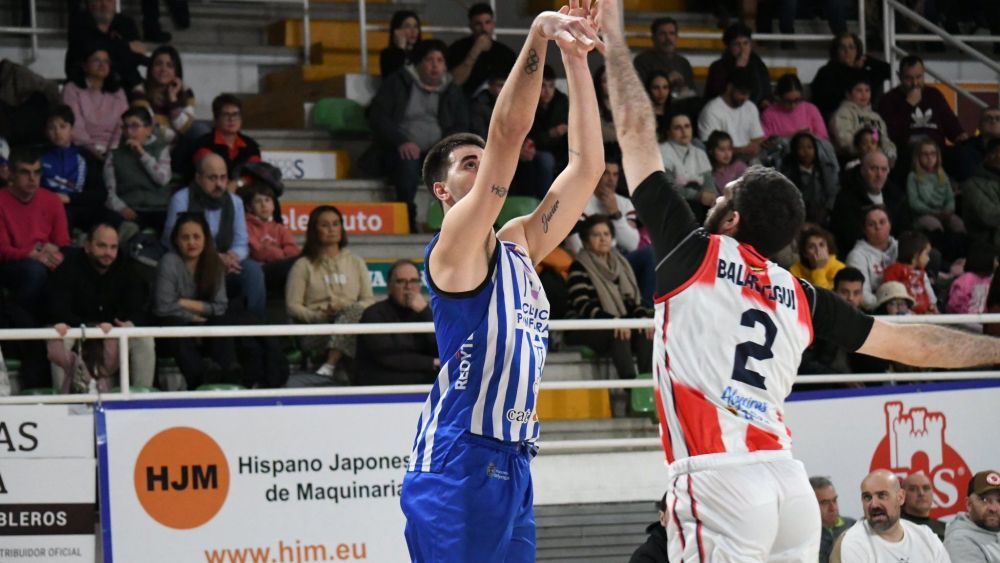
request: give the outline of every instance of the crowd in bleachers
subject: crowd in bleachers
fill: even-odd
[[[242,131],[242,100],[226,93],[213,99],[211,124],[195,119],[195,94],[184,78],[181,54],[168,44],[148,52],[135,23],[106,0],[89,0],[87,11],[71,23],[63,89],[9,60],[0,61],[0,97],[3,113],[0,206],[0,327],[67,327],[190,326],[290,322],[301,323],[407,322],[430,319],[412,262],[393,264],[387,302],[376,304],[365,261],[350,251],[343,216],[335,206],[320,206],[311,213],[302,249],[280,219],[281,173],[261,160],[260,145]],[[808,88],[793,72],[773,78],[746,25],[736,22],[723,32],[725,51],[709,68],[705,85],[696,84],[691,63],[677,50],[679,23],[662,17],[651,25],[653,47],[636,55],[635,64],[653,105],[664,166],[696,215],[703,218],[725,187],[753,163],[778,168],[801,189],[809,221],[795,243],[772,258],[816,286],[835,290],[860,309],[881,314],[981,313],[999,299],[989,299],[1000,236],[1000,108],[983,109],[977,132],[965,131],[939,90],[924,84],[924,62],[912,55],[900,61],[899,86],[883,93],[889,65],[865,55],[861,38],[844,30],[832,41],[829,59]],[[493,107],[516,57],[512,49],[493,39],[493,13],[487,4],[477,4],[467,12],[471,34],[449,45],[437,39],[422,39],[418,14],[403,10],[392,17],[389,44],[380,55],[382,81],[369,109],[374,151],[416,233],[426,228],[415,204],[424,155],[442,137],[461,131],[487,136]],[[293,347],[310,373],[288,373],[286,338],[130,339],[133,384],[192,389],[215,382],[259,386],[430,382],[439,363],[431,338],[399,335],[302,337]],[[553,318],[639,318],[651,316],[655,266],[649,240],[624,189],[604,69],[593,72],[605,149],[605,171],[574,233],[538,267],[553,305]],[[55,387],[69,392],[111,388],[118,357],[115,340],[76,342],[65,339],[47,344],[4,344],[6,356],[20,358],[22,387]],[[545,73],[534,124],[522,147],[510,194],[524,201],[540,200],[567,161],[568,102],[553,68],[536,61]],[[622,379],[649,371],[651,336],[641,331],[571,332],[561,345],[585,346],[610,359]],[[803,360],[803,373],[906,369],[855,356],[817,342]],[[184,381],[156,379],[157,356],[173,358]],[[284,315],[268,311],[268,300],[283,302]]]

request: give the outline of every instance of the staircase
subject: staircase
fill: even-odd
[[[655,498],[648,502],[577,504],[535,507],[535,516],[537,527],[537,560],[555,563],[576,563],[580,562],[625,563],[638,546],[646,541],[645,527],[658,518],[654,504]]]

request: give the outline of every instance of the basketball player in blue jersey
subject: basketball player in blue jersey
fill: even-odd
[[[567,236],[581,214],[603,170],[603,150],[596,96],[587,65],[586,54],[599,43],[588,0],[575,0],[558,12],[543,12],[534,21],[518,59],[496,102],[486,142],[471,133],[447,136],[428,152],[423,169],[424,181],[445,210],[441,231],[428,246],[424,261],[442,367],[419,419],[408,471],[403,484],[401,504],[407,520],[405,534],[412,561],[427,563],[529,562],[535,560],[535,530],[530,465],[538,432],[536,403],[548,342],[549,304],[533,265],[545,257]],[[557,41],[566,71],[570,103],[568,127],[569,161],[537,209],[530,215],[513,219],[495,233],[493,227],[504,203],[522,145],[535,117],[548,41]]]
[[[610,103],[628,186],[639,218],[648,229],[657,259],[654,373],[661,437],[669,466],[667,538],[670,562],[752,562],[815,563],[818,557],[821,517],[803,465],[791,456],[791,434],[783,420],[784,401],[793,384],[803,351],[816,335],[847,349],[916,366],[951,368],[1000,363],[1000,340],[927,325],[891,325],[863,315],[832,293],[807,284],[766,258],[789,244],[803,222],[804,204],[797,188],[775,170],[756,166],[727,186],[703,225],[698,225],[688,205],[666,177],[656,140],[655,121],[649,101],[632,66],[623,31],[621,0],[601,0],[599,23],[604,35]]]

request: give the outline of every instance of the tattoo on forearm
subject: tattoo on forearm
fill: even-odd
[[[568,151],[569,155],[577,157],[581,157],[581,153],[569,147]]]
[[[498,197],[502,198],[506,197],[508,192],[508,188],[494,184],[491,187],[491,192]]]
[[[555,214],[559,206],[559,200],[556,200],[548,211],[543,213],[542,217],[542,221],[543,233],[548,233],[549,229],[549,224],[551,220]]]
[[[529,49],[525,70],[526,74],[530,75],[536,72],[539,66],[540,60],[535,49],[531,48],[533,49]]]

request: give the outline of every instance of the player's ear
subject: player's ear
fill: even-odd
[[[445,203],[451,196],[447,188],[443,182],[435,182],[432,187],[432,192],[436,199]]]
[[[738,211],[732,210],[724,220],[721,229],[721,234],[725,234],[731,236],[737,232],[741,216]]]

